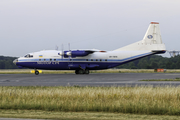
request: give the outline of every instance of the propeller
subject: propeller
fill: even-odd
[[[70,49],[70,43],[68,43],[68,52],[66,52],[67,57],[68,56],[70,62],[72,59],[72,51]]]
[[[58,46],[56,44],[55,49],[56,50],[58,50]]]
[[[62,46],[62,51],[59,53],[57,54],[61,56],[61,59],[63,59],[64,54],[63,47],[63,43]]]
[[[68,53],[67,53],[69,57],[69,61],[70,61],[72,53],[71,52],[70,47],[70,43],[68,43],[69,51]]]
[[[61,58],[63,59],[64,54],[63,49],[63,45],[62,43],[62,47]]]

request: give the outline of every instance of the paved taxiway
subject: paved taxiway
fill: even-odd
[[[66,74],[42,74],[38,75],[30,74],[0,74],[0,86],[70,86],[76,85],[85,86],[113,86],[132,85],[130,86],[139,85],[172,85],[176,86],[180,85],[180,82],[176,81],[175,82],[171,81],[172,82],[164,81],[156,81],[151,82],[141,81],[138,80],[149,79],[159,79],[176,78],[180,78],[180,74],[178,73],[104,73],[102,74],[92,74],[86,75]]]

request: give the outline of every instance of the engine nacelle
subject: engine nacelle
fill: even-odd
[[[64,57],[70,57],[68,56],[75,57],[81,57],[86,56],[92,53],[93,52],[82,50],[74,50],[72,51],[64,51]]]

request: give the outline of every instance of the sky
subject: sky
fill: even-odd
[[[68,50],[68,43],[70,43],[70,49],[97,49],[109,51],[117,49],[129,44],[142,40],[151,21],[159,21],[161,33],[163,43],[165,43],[167,50],[180,50],[180,4],[180,0],[0,0],[0,55],[7,56],[17,56],[15,57],[23,56],[28,53],[45,50],[55,49],[56,45],[61,51],[63,43],[63,50]],[[165,56],[170,56],[167,52]]]

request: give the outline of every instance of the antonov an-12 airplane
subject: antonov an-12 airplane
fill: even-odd
[[[28,54],[23,57],[14,60],[13,63],[20,67],[35,69],[35,74],[38,75],[39,73],[37,69],[52,70],[75,70],[76,75],[77,74],[89,74],[89,70],[99,70],[112,68],[128,62],[142,58],[150,55],[157,54],[161,54],[166,52],[166,50],[165,46],[162,42],[160,30],[158,22],[151,22],[147,31],[143,39],[143,40],[134,43],[118,49],[111,51],[103,51],[95,49],[74,50],[70,50],[70,49],[66,51],[60,50],[61,51],[55,50],[45,50]]]

